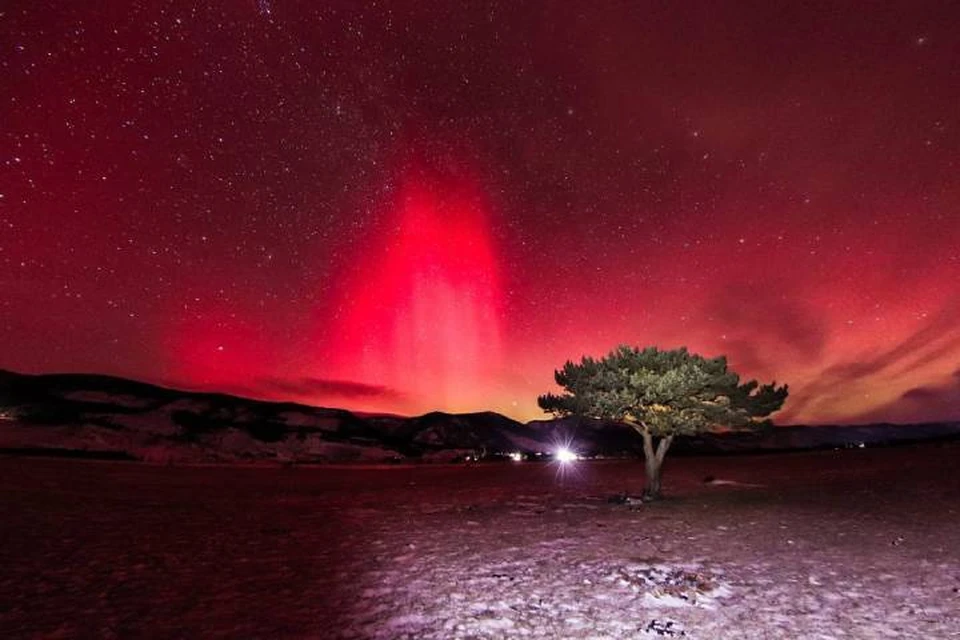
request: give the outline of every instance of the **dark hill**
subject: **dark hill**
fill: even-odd
[[[590,456],[640,455],[640,440],[630,428],[618,423],[575,418],[535,421],[523,424],[494,412],[455,414],[433,412],[417,417],[362,415],[341,409],[315,407],[288,402],[269,402],[215,393],[181,391],[118,377],[80,374],[26,375],[0,370],[0,449],[11,453],[70,452],[83,456],[125,457],[154,461],[229,461],[262,459],[311,462],[404,460],[454,460],[469,457],[494,457],[509,453],[551,453],[562,444]],[[872,446],[927,439],[960,437],[960,423],[935,424],[802,427],[778,427],[759,434],[708,434],[676,441],[675,454],[720,454],[780,451],[830,447]]]

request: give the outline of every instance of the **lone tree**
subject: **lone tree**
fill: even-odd
[[[754,380],[741,384],[738,374],[728,370],[726,357],[707,358],[689,353],[685,347],[672,350],[661,350],[655,347],[639,348],[621,345],[599,360],[584,356],[578,364],[567,360],[562,369],[555,371],[555,381],[566,391],[562,395],[548,394],[538,397],[538,404],[544,410],[556,416],[573,415],[624,422],[643,436],[646,480],[643,500],[661,499],[661,470],[664,459],[676,435],[691,435],[719,429],[751,430],[763,428],[771,423],[763,419],[781,408],[788,394],[788,386],[760,385]]]

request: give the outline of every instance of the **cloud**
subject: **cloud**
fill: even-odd
[[[395,400],[403,398],[403,394],[392,388],[380,385],[372,385],[361,382],[304,377],[296,379],[269,378],[261,381],[264,386],[271,391],[299,397],[307,397],[325,396],[351,399],[386,399]]]
[[[775,370],[785,348],[793,358],[809,361],[817,360],[824,351],[828,334],[827,323],[806,304],[800,303],[797,297],[788,294],[788,283],[774,282],[763,286],[743,284],[724,288],[704,306],[704,314],[718,324],[727,337],[726,344],[738,366],[750,371],[765,372]]]
[[[960,368],[941,383],[915,387],[905,392],[896,400],[884,406],[869,412],[859,417],[858,421],[922,422],[952,420],[960,420]]]
[[[886,351],[882,351],[874,357],[860,362],[840,364],[827,369],[824,375],[847,380],[855,380],[890,369],[899,369],[897,373],[907,373],[957,350],[960,345],[960,334],[957,330],[956,315],[958,304],[954,303],[947,306],[924,326],[903,341]]]
[[[956,322],[957,313],[960,309],[960,298],[949,302],[923,326],[905,339],[887,349],[855,361],[841,362],[825,369],[816,381],[796,390],[792,395],[788,410],[781,414],[783,420],[791,420],[795,416],[815,407],[827,407],[854,394],[858,386],[876,380],[877,376],[894,379],[904,376],[960,350],[960,327]],[[857,422],[876,419],[894,419],[883,417],[882,408],[853,418]],[[917,396],[928,392],[928,387],[918,387],[906,393],[916,392],[912,395],[897,401],[915,402]],[[891,405],[888,409],[899,415],[900,411]],[[947,414],[931,412],[923,412],[930,416]],[[935,393],[939,386],[930,387]],[[942,409],[947,409],[945,405],[937,405]]]
[[[762,355],[755,342],[747,339],[728,339],[724,344],[724,349],[735,369],[742,372],[750,372],[758,375],[772,369],[772,362]]]

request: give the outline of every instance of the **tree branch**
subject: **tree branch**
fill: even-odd
[[[672,443],[674,437],[672,434],[661,439],[657,447],[656,454],[656,460],[661,465]]]
[[[644,424],[640,432],[643,438],[645,460],[652,462],[656,459],[656,455],[653,443],[653,437],[649,429]]]

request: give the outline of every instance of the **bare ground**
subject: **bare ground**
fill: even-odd
[[[165,467],[133,464],[0,457],[0,638],[146,637],[329,638],[884,638],[960,638],[960,444],[747,457],[667,459],[667,502],[637,506],[609,504],[606,497],[625,491],[639,494],[643,470],[638,462],[581,462],[560,477],[557,467],[537,463],[365,468]]]

